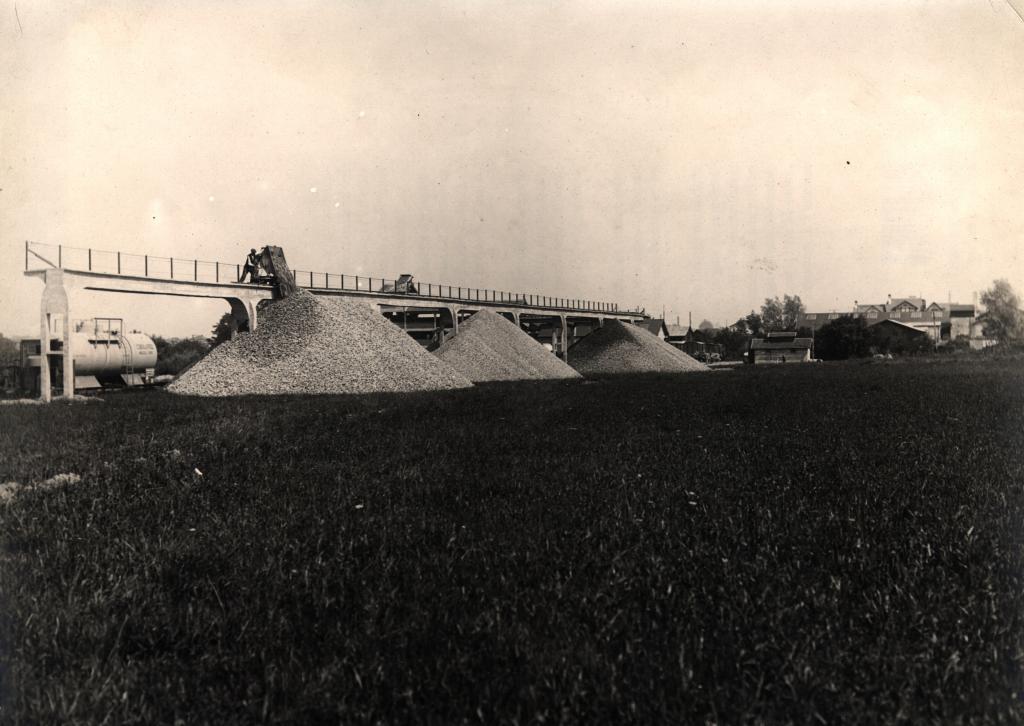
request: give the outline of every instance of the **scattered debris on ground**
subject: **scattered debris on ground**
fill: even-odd
[[[553,379],[576,379],[582,376],[512,322],[498,313],[484,309],[459,325],[458,333],[439,347],[433,354],[474,382]]]
[[[72,398],[68,398],[60,396],[55,396],[51,402],[55,403],[102,403],[103,399],[96,396],[75,394]],[[14,405],[18,404],[25,405],[37,405],[47,403],[40,398],[16,398],[14,399],[0,399],[0,405]]]
[[[605,320],[603,325],[571,347],[568,352],[568,364],[585,376],[643,373],[708,371],[707,366],[641,327],[616,320]]]
[[[0,483],[0,502],[7,502],[12,500],[22,491],[28,489],[47,490],[57,488],[61,486],[80,483],[81,479],[80,475],[73,473],[61,473],[42,481],[32,482],[25,484],[15,481],[11,481]]]
[[[168,386],[168,390],[181,394],[208,396],[253,395],[301,393],[353,393],[398,392],[464,388],[473,385],[470,381],[424,349],[404,332],[365,303],[317,296],[304,291],[298,292],[267,307],[255,332],[241,334],[213,349],[177,380]]]

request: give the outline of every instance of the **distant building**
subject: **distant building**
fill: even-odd
[[[670,341],[677,340],[685,340],[687,333],[687,327],[683,326],[677,322],[666,325],[668,333],[666,339]]]
[[[644,328],[661,339],[664,340],[668,338],[669,334],[665,321],[663,319],[649,318],[636,322],[636,325]]]
[[[854,312],[858,313],[879,312],[884,312],[886,309],[886,303],[879,303],[875,304],[855,304]]]
[[[976,318],[976,313],[974,305],[970,304],[949,303],[944,311],[946,319],[948,319],[950,326],[948,333],[943,339],[955,340],[962,337],[968,338],[973,337],[972,330],[973,323]]]
[[[683,351],[700,361],[709,361],[722,358],[725,346],[705,340],[705,334],[701,331],[694,332],[691,326],[684,329],[679,323],[667,326],[666,342]]]
[[[807,337],[798,337],[795,332],[774,332],[769,334],[764,338],[751,340],[748,352],[748,362],[756,364],[773,363],[795,363],[811,361],[813,356],[813,338]]]
[[[890,312],[904,313],[921,312],[925,311],[925,299],[917,297],[909,297],[905,298],[893,298],[887,306],[887,310]]]
[[[882,350],[897,349],[911,346],[929,338],[928,331],[894,319],[876,320],[868,325],[873,329],[879,340],[884,342],[885,346]]]
[[[909,296],[891,298],[885,303],[855,304],[852,310],[843,312],[835,311],[824,313],[803,313],[797,318],[796,327],[809,329],[814,333],[825,325],[842,316],[862,317],[869,326],[889,319],[907,325],[928,334],[937,344],[962,338],[974,338],[975,334],[973,323],[976,319],[976,307],[972,304],[946,303],[935,301],[928,305],[923,298]]]

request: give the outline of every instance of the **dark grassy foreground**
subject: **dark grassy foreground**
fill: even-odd
[[[555,722],[730,723],[1020,722],[1024,689],[1024,372],[1019,361],[941,365],[819,365],[600,382],[508,386],[408,397],[195,401],[160,393],[112,396],[103,404],[0,408],[0,479],[26,482],[74,471],[84,481],[56,491],[33,490],[0,509],[0,721],[143,723]]]

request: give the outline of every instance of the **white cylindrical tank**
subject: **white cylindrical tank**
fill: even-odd
[[[126,372],[141,372],[148,368],[155,368],[157,360],[156,345],[150,337],[139,333],[130,333],[122,335],[99,332],[77,332],[73,334],[73,352],[75,375],[91,375],[101,379],[106,376],[116,376]]]

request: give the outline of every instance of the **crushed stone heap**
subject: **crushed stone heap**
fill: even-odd
[[[603,325],[571,347],[568,352],[568,363],[585,376],[643,373],[709,371],[707,366],[641,327],[616,320],[605,320]]]
[[[459,326],[458,333],[439,347],[433,354],[473,382],[581,378],[578,373],[505,317],[490,310],[481,310]]]
[[[219,345],[167,387],[177,394],[209,396],[254,395],[301,393],[350,393],[401,392],[471,387],[472,382],[429,353],[403,331],[364,303],[320,297],[300,290],[285,299],[269,305],[262,315],[256,330]]]

